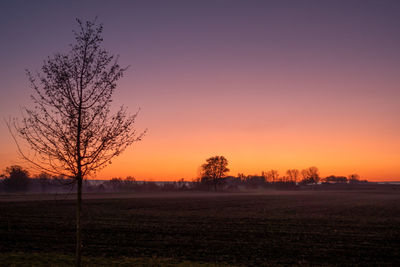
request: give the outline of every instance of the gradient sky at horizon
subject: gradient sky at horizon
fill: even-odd
[[[19,116],[20,106],[30,105],[29,97],[32,92],[24,70],[39,71],[43,60],[57,52],[66,52],[73,41],[72,30],[76,29],[75,18],[91,20],[98,15],[98,21],[104,24],[103,47],[115,54],[119,54],[121,64],[131,66],[120,81],[114,96],[114,106],[126,105],[132,113],[141,108],[136,127],[139,131],[149,128],[147,136],[113,161],[112,165],[98,173],[97,178],[124,177],[130,175],[140,179],[162,180],[191,179],[197,176],[198,167],[210,156],[223,155],[229,160],[232,175],[239,173],[256,174],[273,169],[278,169],[281,175],[289,168],[303,168],[317,166],[323,176],[357,173],[368,180],[400,180],[400,1],[206,1],[1,1],[0,34],[1,38],[0,61],[0,114],[6,119]],[[0,171],[12,164],[25,164],[18,158],[15,145],[3,121],[0,126]]]

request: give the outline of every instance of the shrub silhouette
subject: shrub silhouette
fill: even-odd
[[[28,191],[30,182],[29,175],[28,171],[17,165],[12,165],[14,166],[7,167],[5,171],[6,175],[3,181],[3,186],[5,191],[8,192],[24,192]]]

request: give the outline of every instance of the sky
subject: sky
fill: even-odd
[[[222,155],[228,159],[231,176],[238,173],[255,174],[274,169],[284,175],[288,168],[303,169],[312,166],[318,167],[322,176],[358,174],[364,179],[375,181],[400,180],[400,1],[322,1],[255,1],[86,1],[6,1],[0,3],[0,34],[1,38],[0,61],[0,171],[13,164],[25,165],[3,120],[20,116],[21,107],[31,105],[30,96],[32,92],[24,70],[39,71],[45,59],[59,52],[67,52],[74,39],[72,31],[77,28],[76,18],[89,21],[96,17],[104,25],[103,48],[120,56],[120,64],[130,67],[120,81],[113,97],[114,108],[124,104],[132,114],[141,108],[135,127],[139,132],[147,128],[148,132],[141,142],[136,143],[92,179],[133,176],[139,180],[190,180],[198,176],[199,167],[209,156]]]

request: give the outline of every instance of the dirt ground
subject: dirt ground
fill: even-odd
[[[175,262],[184,262],[255,266],[270,265],[400,265],[400,191],[381,190],[311,191],[260,191],[241,193],[201,193],[189,192],[154,194],[85,194],[83,209],[83,249],[85,257],[115,259],[121,258],[171,259]],[[75,245],[75,206],[74,195],[1,195],[0,207],[0,251],[9,255],[26,255],[44,253],[73,256]]]

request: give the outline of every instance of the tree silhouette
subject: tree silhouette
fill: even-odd
[[[23,152],[17,141],[18,148],[23,157],[35,166],[48,173],[68,177],[77,185],[76,244],[76,265],[81,266],[82,241],[81,236],[81,208],[82,182],[85,178],[111,163],[111,159],[119,155],[132,143],[140,140],[144,133],[137,134],[133,128],[137,114],[129,115],[123,106],[114,114],[110,114],[110,105],[117,80],[121,78],[126,68],[122,68],[118,63],[118,58],[101,48],[103,27],[95,21],[82,22],[77,20],[79,27],[75,34],[75,44],[71,45],[71,50],[65,54],[58,53],[44,61],[41,71],[34,76],[27,70],[28,77],[34,92],[31,98],[34,104],[34,108],[24,108],[22,122],[14,121],[14,126],[17,131],[18,136],[27,141],[31,150],[37,153],[32,157]]]
[[[297,183],[297,181],[299,177],[300,173],[299,170],[295,169],[288,169],[286,173],[289,179],[289,181]]]
[[[276,170],[272,170],[268,171],[264,173],[266,180],[266,181],[274,183],[278,181],[279,176],[279,172]]]
[[[17,165],[12,165],[14,166],[7,167],[5,171],[5,177],[3,181],[4,190],[8,192],[24,192],[28,190],[29,184],[30,182],[29,175],[28,171]]]
[[[319,171],[317,167],[310,167],[301,171],[301,176],[302,174],[303,178],[301,182],[305,184],[317,184],[320,180]]]
[[[348,177],[348,182],[351,183],[359,183],[360,181],[360,176],[357,174],[350,174]]]
[[[214,186],[214,190],[217,191],[217,186],[222,183],[222,179],[224,178],[226,174],[229,170],[227,167],[228,163],[227,159],[223,156],[215,156],[210,158],[206,159],[206,163],[201,166],[201,181],[204,183],[210,183]]]

